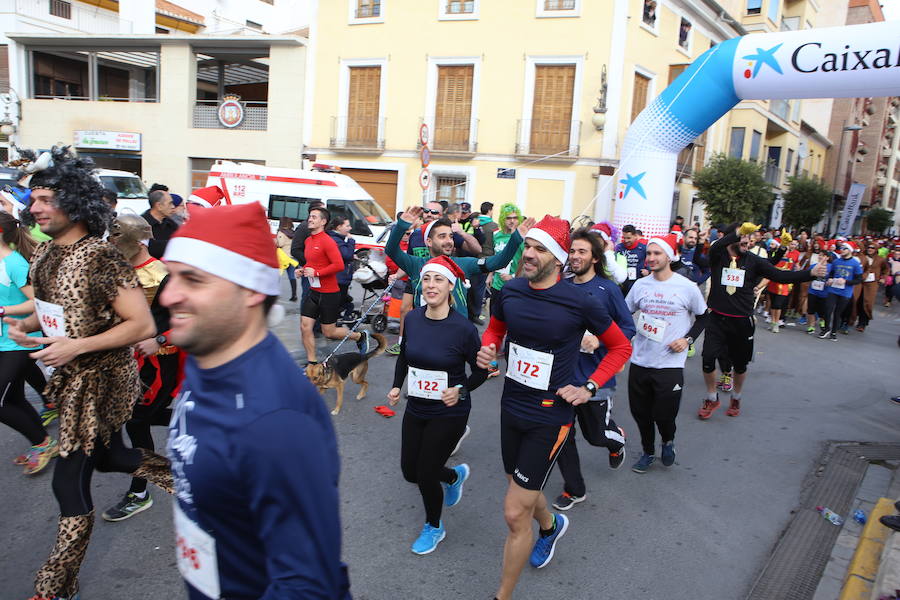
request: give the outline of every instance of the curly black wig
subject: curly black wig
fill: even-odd
[[[90,158],[77,156],[71,152],[69,146],[54,146],[51,150],[52,163],[49,167],[33,174],[29,183],[30,188],[46,188],[56,192],[55,203],[68,217],[73,222],[83,222],[91,236],[102,236],[110,227],[115,217],[115,213],[108,203],[104,201],[102,195],[104,188],[93,172],[96,167]],[[20,155],[31,164],[39,157],[33,150],[19,150]],[[22,221],[29,226],[34,225],[34,219],[29,210],[25,210],[20,215]],[[20,178],[29,175],[24,168],[19,174]]]

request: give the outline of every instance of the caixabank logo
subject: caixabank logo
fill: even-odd
[[[743,99],[880,96],[896,95],[900,84],[900,36],[890,23],[867,24],[864,29],[859,26],[747,35],[741,38],[735,51],[732,78],[737,97]]]

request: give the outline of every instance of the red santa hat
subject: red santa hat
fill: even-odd
[[[597,232],[606,242],[610,242],[612,233],[610,226],[606,223],[602,222],[594,224],[591,228],[591,231]]]
[[[423,235],[423,243],[427,239],[429,234],[432,227],[436,222],[436,220],[425,223],[420,228]]]
[[[225,197],[224,192],[217,186],[210,186],[195,190],[188,198],[188,202],[200,205],[209,208],[218,206]]]
[[[464,273],[457,263],[446,256],[442,255],[431,259],[427,262],[423,266],[420,272],[420,280],[428,272],[440,274],[449,280],[454,287],[457,281],[461,280],[464,287],[469,289],[470,285],[466,278]]]
[[[670,261],[674,261],[677,257],[678,239],[675,234],[670,234],[663,236],[650,238],[647,245],[658,244],[668,257]]]
[[[167,244],[163,259],[167,262],[180,262],[197,268],[251,290],[268,295],[278,295],[280,291],[280,275],[279,264],[265,212],[259,203],[254,202],[246,204],[221,206],[197,212],[181,227],[177,230]]]
[[[676,236],[679,245],[682,240],[684,235],[681,226],[674,224],[672,228],[670,233]]]
[[[525,237],[532,239],[542,245],[553,254],[555,258],[565,265],[567,261],[571,242],[569,222],[563,219],[545,215],[538,223],[527,232]]]

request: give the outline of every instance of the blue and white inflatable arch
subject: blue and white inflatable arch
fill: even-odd
[[[639,115],[627,132],[623,142],[620,166],[616,176],[614,224],[620,227],[630,223],[642,230],[646,236],[668,233],[678,153],[741,100],[852,97],[900,96],[900,26],[889,21],[850,26],[785,32],[752,34],[728,40],[712,48],[699,57]]]

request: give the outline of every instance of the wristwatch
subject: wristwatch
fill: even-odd
[[[155,337],[155,341],[161,346],[165,346],[168,342],[168,341],[166,336],[161,334]]]
[[[593,381],[589,380],[583,386],[590,392],[592,396],[596,395],[598,388],[598,387]]]
[[[695,339],[689,336],[685,336],[685,340],[686,340],[689,346],[693,345]]]
[[[5,307],[1,306],[0,307],[0,318],[1,318],[5,317],[6,311]]]

